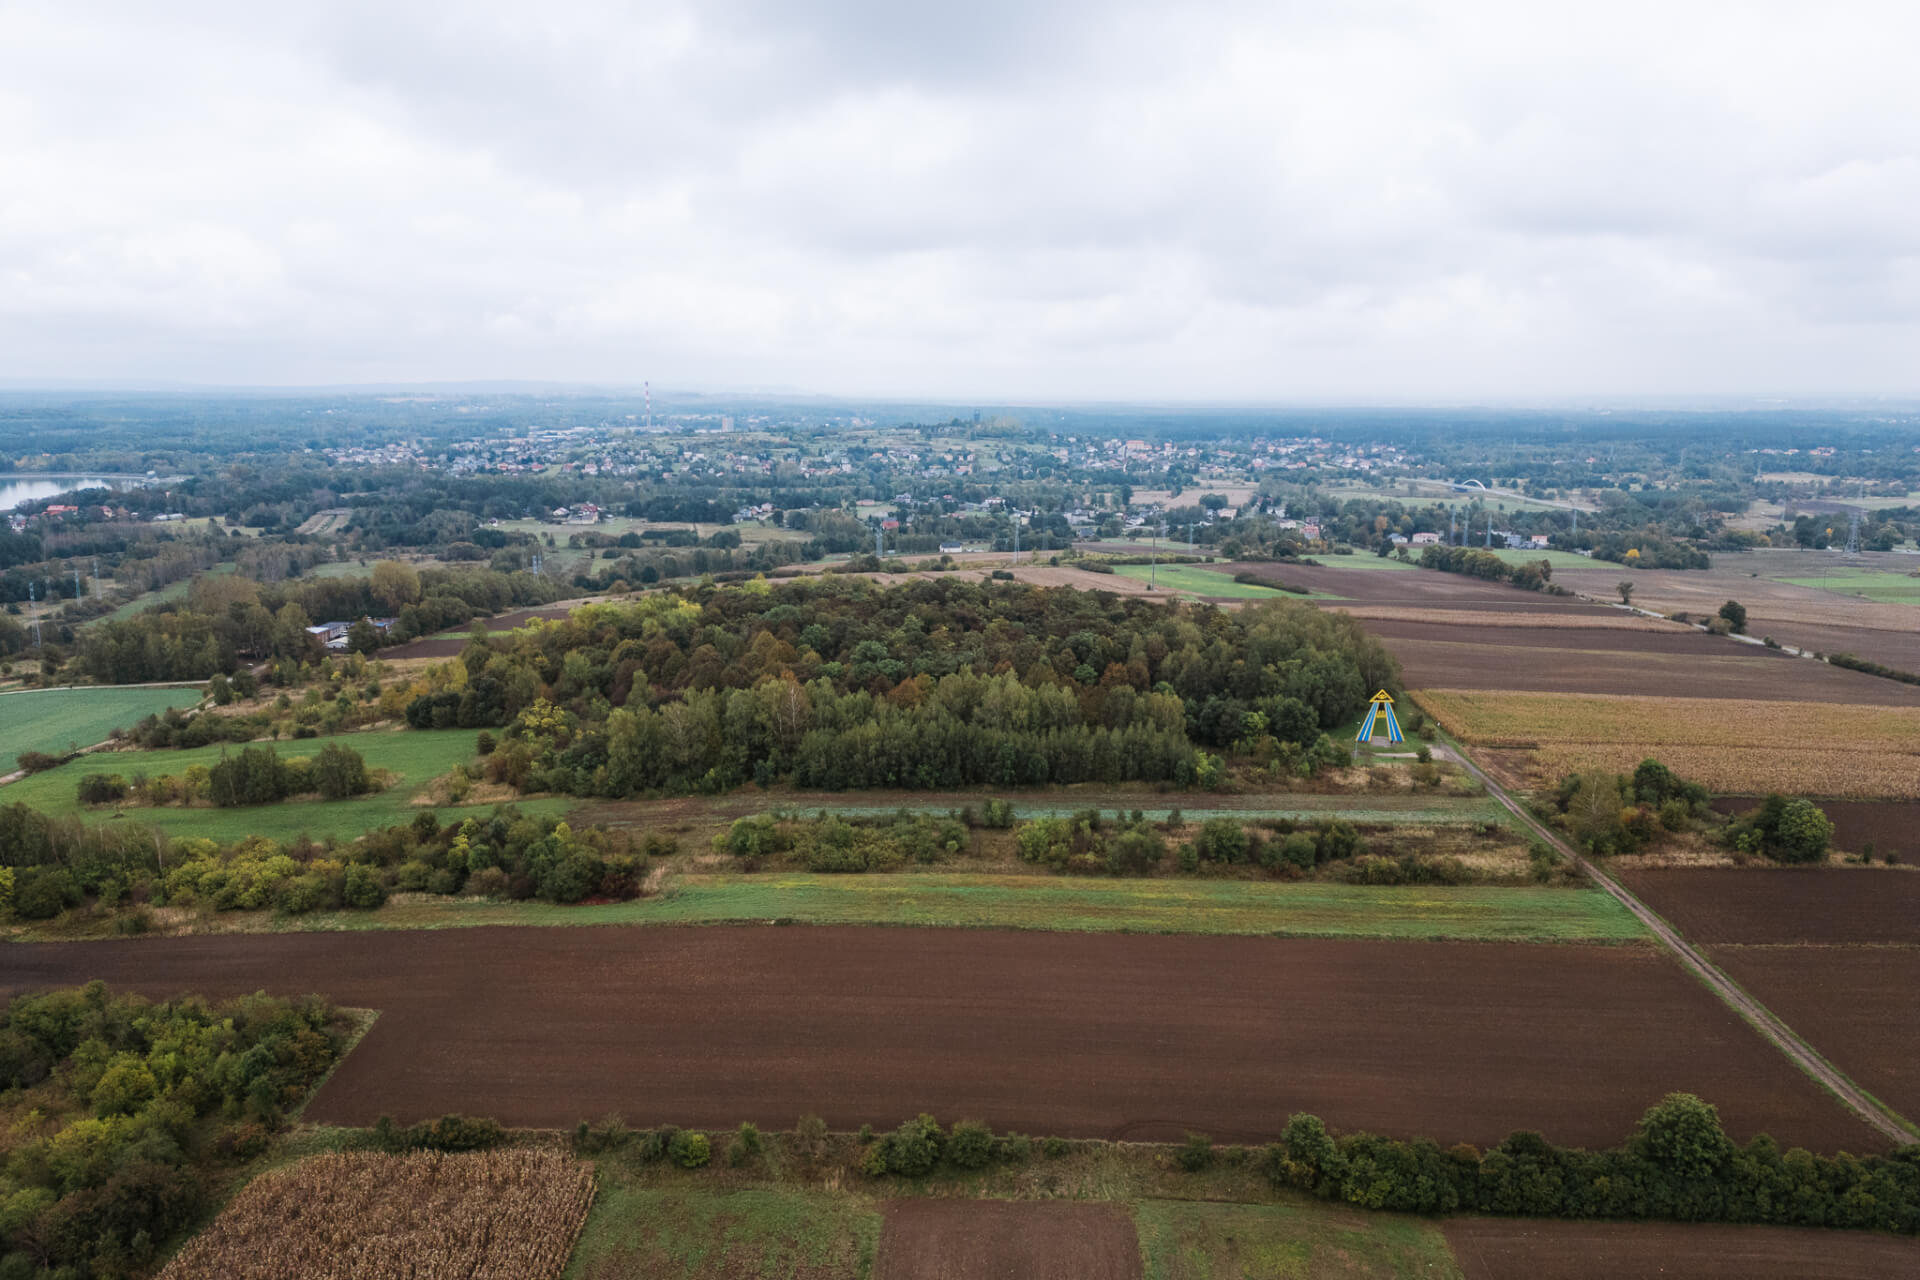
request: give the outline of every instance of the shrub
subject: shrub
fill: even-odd
[[[312,778],[315,790],[326,800],[336,800],[367,793],[371,787],[364,759],[359,753],[336,743],[327,743],[313,761]]]
[[[64,762],[66,758],[36,751],[28,751],[17,755],[16,761],[19,768],[29,774],[41,772],[54,768]]]
[[[1049,1159],[1061,1158],[1067,1155],[1070,1149],[1070,1144],[1063,1138],[1056,1136],[1049,1136],[1042,1141],[1042,1152]]]
[[[1208,1135],[1190,1132],[1176,1154],[1175,1159],[1180,1168],[1187,1172],[1201,1172],[1213,1164],[1214,1154],[1212,1140]]]
[[[1137,827],[1119,835],[1107,845],[1107,868],[1113,875],[1145,876],[1158,868],[1166,853],[1166,844],[1162,836],[1148,828]]]
[[[978,1169],[989,1163],[994,1153],[994,1141],[991,1129],[982,1122],[964,1120],[955,1123],[948,1138],[947,1155],[952,1164],[963,1169]]]
[[[121,799],[127,795],[129,787],[125,779],[118,774],[86,774],[80,781],[76,790],[79,803],[90,805],[108,804]]]
[[[806,1164],[814,1164],[823,1159],[827,1152],[828,1130],[823,1118],[810,1113],[800,1117],[796,1123],[792,1141],[792,1154]]]
[[[1226,818],[1211,818],[1203,822],[1194,846],[1202,860],[1229,864],[1247,861],[1249,852],[1249,839],[1244,826],[1237,820]]]
[[[706,1134],[698,1131],[676,1131],[668,1145],[668,1153],[673,1162],[681,1168],[690,1170],[707,1166],[711,1157],[710,1141]]]
[[[358,909],[376,909],[385,902],[387,895],[385,888],[374,868],[358,863],[346,866],[342,888],[342,901],[345,906]]]
[[[930,1173],[940,1161],[945,1143],[944,1134],[932,1116],[924,1113],[903,1123],[880,1144],[884,1150],[887,1171],[901,1176],[920,1177]]]
[[[750,1122],[742,1122],[729,1144],[726,1152],[728,1164],[733,1167],[739,1167],[762,1152],[763,1145],[761,1136],[756,1126]]]

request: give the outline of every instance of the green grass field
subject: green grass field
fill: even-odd
[[[1456,1280],[1463,1276],[1437,1223],[1412,1218],[1360,1212],[1333,1206],[1302,1207],[1158,1200],[1144,1200],[1133,1206],[1147,1280],[1274,1280],[1296,1277],[1335,1280],[1409,1280],[1413,1277]]]
[[[644,1276],[667,1280],[727,1280],[736,1276],[804,1280],[864,1280],[871,1272],[881,1228],[881,1215],[864,1196],[795,1189],[749,1189],[729,1192],[696,1188],[666,1190],[633,1186],[605,1177],[564,1276],[571,1280],[596,1280],[617,1276]],[[726,1135],[714,1135],[717,1150],[725,1145]]]
[[[1584,889],[1509,887],[1410,888],[1250,881],[1116,880],[1023,875],[923,874],[845,875],[772,874],[689,876],[662,896],[630,902],[572,906],[430,898],[391,903],[377,912],[336,912],[271,921],[271,928],[292,930],[393,929],[504,925],[693,925],[784,921],[816,925],[866,925],[1423,940],[1630,942],[1645,936],[1640,924],[1608,894]]]
[[[123,604],[105,616],[105,620],[116,621],[126,619],[156,605],[184,601],[187,597],[193,579],[189,578],[168,585],[153,591],[146,592]],[[231,561],[213,566],[205,572],[209,575],[220,575],[231,574],[237,570],[237,565]]]
[[[127,688],[105,687],[18,692],[0,697],[0,773],[11,772],[17,755],[29,751],[60,753],[72,746],[87,747],[105,740],[113,729],[129,727],[148,715],[173,707],[193,706],[202,696],[199,687],[161,688]]]
[[[1297,594],[1272,587],[1235,582],[1231,574],[1189,565],[1130,565],[1114,565],[1115,574],[1145,582],[1151,579],[1160,589],[1177,590],[1207,597],[1240,599],[1335,598],[1324,593]]]
[[[1536,563],[1544,559],[1548,561],[1553,569],[1590,569],[1606,563],[1576,553],[1557,550],[1533,550],[1502,548],[1494,548],[1489,552],[1509,564]],[[1488,550],[1470,543],[1469,549]]]
[[[1396,556],[1382,557],[1371,550],[1356,550],[1351,554],[1316,553],[1308,557],[1328,569],[1375,570],[1388,571],[1417,569],[1418,565],[1412,561],[1401,561]]]
[[[1777,580],[1793,585],[1825,590],[1848,595],[1863,596],[1877,602],[1920,605],[1920,578],[1898,573],[1853,568],[1823,575],[1786,577]]]
[[[91,821],[110,820],[117,815],[157,827],[176,837],[203,836],[225,842],[256,834],[286,841],[300,834],[348,839],[375,829],[409,820],[419,809],[410,799],[433,778],[472,758],[475,734],[468,731],[381,731],[274,744],[284,758],[312,755],[327,741],[337,741],[360,752],[369,765],[394,770],[399,780],[380,794],[339,801],[300,801],[225,809],[131,806],[84,809],[76,800],[77,782],[88,773],[113,773],[129,779],[136,774],[179,776],[192,764],[211,765],[220,759],[222,746],[189,749],[99,753],[0,788],[0,802],[22,802],[49,814],[83,813]],[[537,813],[565,811],[572,803],[562,798],[524,802],[522,809]],[[477,806],[476,812],[490,812],[490,806]],[[224,750],[237,752],[241,747],[229,744]],[[442,807],[442,816],[459,810]]]

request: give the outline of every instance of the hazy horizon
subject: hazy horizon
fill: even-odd
[[[1876,403],[1920,399],[1920,86],[1908,68],[1920,12],[1894,3],[1631,4],[1575,13],[1491,0],[1363,4],[1325,15],[1242,2],[987,4],[929,13],[867,1],[432,6],[24,3],[0,10],[0,154],[11,188],[0,208],[0,390],[260,391],[525,385],[955,404],[1342,407]]]

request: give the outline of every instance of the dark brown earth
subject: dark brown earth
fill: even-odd
[[[343,1004],[384,1011],[365,1039],[317,1095],[307,1118],[350,1125],[463,1111],[529,1127],[564,1127],[617,1110],[632,1124],[783,1126],[811,1110],[839,1129],[892,1125],[921,1110],[1036,1134],[1170,1140],[1194,1130],[1237,1144],[1275,1139],[1293,1111],[1315,1112],[1336,1128],[1491,1145],[1521,1127],[1570,1145],[1613,1146],[1666,1091],[1687,1090],[1716,1102],[1729,1131],[1743,1141],[1760,1131],[1822,1151],[1877,1149],[1885,1145],[1657,949],[1633,946],[1464,944],[804,927],[576,928],[197,937],[9,946],[0,987],[7,992],[103,979],[150,993],[320,992]]]
[[[907,1200],[888,1203],[874,1271],[875,1280],[1136,1280],[1143,1272],[1134,1223],[1121,1205],[1057,1201]]]
[[[526,625],[534,619],[558,620],[566,618],[572,610],[568,607],[552,607],[540,609],[526,609],[479,620],[465,628],[459,636],[439,638],[427,637],[382,650],[379,655],[383,659],[443,658],[460,655],[468,642],[467,635],[473,625],[484,624],[490,632],[503,633]]]
[[[1857,801],[1820,799],[1818,803],[1835,826],[1833,847],[1851,853],[1861,853],[1871,844],[1876,858],[1893,853],[1905,864],[1920,863],[1920,801]],[[1763,802],[1761,797],[1721,796],[1714,799],[1712,808],[1723,814],[1738,815],[1757,807]]]
[[[1719,946],[1708,949],[1713,961],[1858,1084],[1911,1121],[1920,1116],[1920,1020],[1915,1019],[1915,992],[1920,990],[1920,947],[1789,947]]]
[[[1449,688],[1911,705],[1920,704],[1920,690],[1858,673],[1697,632],[1643,632],[1590,628],[1514,628],[1368,619],[1362,625],[1380,638],[1402,665],[1405,685],[1410,688]]]
[[[1317,565],[1298,565],[1281,562],[1217,566],[1234,573],[1249,572],[1264,578],[1331,594],[1351,603],[1404,605],[1410,607],[1472,609],[1618,617],[1620,612],[1599,604],[1568,597],[1532,592],[1468,576],[1421,569],[1347,569],[1339,567],[1334,556]]]
[[[1920,944],[1920,871],[1882,867],[1750,868],[1691,868],[1618,870],[1621,881],[1690,939],[1702,944]]]
[[[1784,1227],[1567,1222],[1491,1219],[1451,1219],[1442,1228],[1468,1280],[1718,1280],[1902,1280],[1920,1274],[1920,1241],[1901,1236]]]

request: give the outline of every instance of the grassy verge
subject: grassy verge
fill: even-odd
[[[0,773],[12,772],[16,756],[29,750],[55,754],[105,741],[113,729],[128,727],[147,716],[172,707],[190,707],[200,700],[202,690],[192,687],[168,688],[135,688],[101,687],[26,691],[6,695],[0,702]],[[0,793],[9,803],[19,794],[11,789]]]
[[[881,1228],[881,1216],[866,1196],[784,1188],[749,1188],[733,1191],[644,1187],[605,1178],[565,1275],[571,1280],[640,1276],[671,1280],[699,1280],[706,1277],[803,1277],[807,1280],[861,1280],[870,1274]]]
[[[1263,1205],[1144,1200],[1133,1206],[1147,1280],[1242,1280],[1248,1278],[1316,1277],[1343,1280],[1398,1280],[1403,1277],[1459,1278],[1462,1274],[1438,1225],[1418,1219],[1364,1214],[1332,1206]]]
[[[217,918],[237,929],[343,930],[518,925],[693,925],[782,921],[802,924],[1035,929],[1039,930],[1429,940],[1629,942],[1646,936],[1637,921],[1609,895],[1585,889],[1480,886],[1426,888],[1245,881],[1107,880],[1011,875],[911,874],[852,876],[772,874],[690,876],[659,897],[628,902],[571,906],[428,897],[394,902],[375,912],[337,912],[279,919],[230,913]]]

